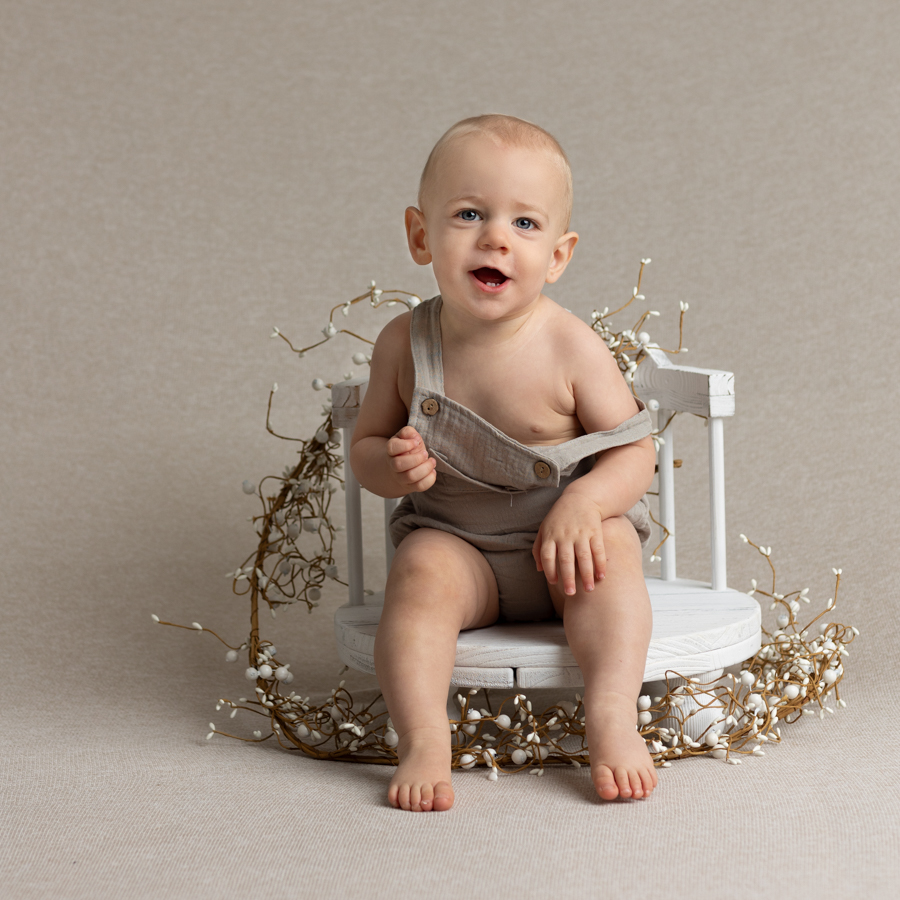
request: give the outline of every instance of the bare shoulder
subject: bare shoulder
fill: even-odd
[[[413,312],[408,311],[395,317],[386,323],[377,337],[373,353],[373,362],[376,356],[380,357],[380,361],[389,362],[392,358],[397,359],[406,353],[411,354],[410,345],[410,324]]]
[[[618,374],[618,366],[604,342],[588,324],[571,312],[553,302],[548,311],[548,332],[554,353],[559,363],[573,381],[579,378],[590,377],[607,377],[611,374]]]
[[[638,412],[638,407],[613,355],[600,337],[589,325],[572,313],[555,304],[549,320],[551,338],[554,345],[554,353],[569,380],[575,400],[576,413],[586,432],[611,430]]]
[[[554,339],[562,343],[566,343],[571,349],[576,349],[589,354],[597,349],[597,341],[602,349],[606,349],[605,345],[593,329],[575,314],[552,301],[548,306],[548,322]]]

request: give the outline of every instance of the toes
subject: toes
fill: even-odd
[[[455,798],[451,784],[446,781],[441,781],[434,785],[428,782],[421,784],[408,784],[390,785],[388,793],[388,801],[392,807],[410,811],[444,811],[451,808]]]
[[[609,767],[601,764],[598,769],[595,785],[598,793],[603,799],[612,800],[619,796],[619,789],[612,771]]]
[[[630,784],[632,791],[632,796],[635,798],[641,798],[644,796],[644,792],[640,772],[636,770],[630,774]]]
[[[454,793],[450,784],[445,781],[440,781],[434,787],[434,796],[432,809],[436,811],[444,811],[449,809],[453,805],[454,799]]]
[[[615,781],[619,790],[619,795],[625,798],[631,798],[632,792],[628,771],[623,767],[617,767],[615,771]]]
[[[649,769],[641,773],[641,779],[643,787],[644,796],[649,797],[656,785],[657,780],[654,769]]]

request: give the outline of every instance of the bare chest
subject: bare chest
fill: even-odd
[[[568,384],[564,365],[545,355],[490,360],[474,359],[468,354],[457,356],[444,354],[444,393],[451,399],[466,407],[510,437],[528,446],[560,444],[584,433],[576,414],[574,398]]]

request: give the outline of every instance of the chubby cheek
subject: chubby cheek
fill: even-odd
[[[434,275],[439,284],[448,283],[453,278],[459,276],[454,276],[454,267],[450,264],[445,256],[434,256],[432,260],[432,267]]]
[[[465,264],[466,254],[454,246],[448,246],[438,244],[432,254],[432,265],[435,275],[451,278],[466,278],[468,273]]]

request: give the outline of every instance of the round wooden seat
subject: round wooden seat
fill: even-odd
[[[662,680],[668,670],[687,676],[705,673],[744,661],[759,649],[761,640],[759,604],[747,594],[729,589],[713,591],[708,584],[682,579],[667,582],[653,577],[647,579],[653,611],[653,629],[643,681],[648,682]],[[503,624],[460,633],[452,682],[461,687],[515,688],[579,687],[584,681],[569,649],[561,621]],[[335,614],[335,633],[340,657],[346,665],[374,675],[374,642],[383,602],[383,594],[375,594],[362,605],[344,605]]]

